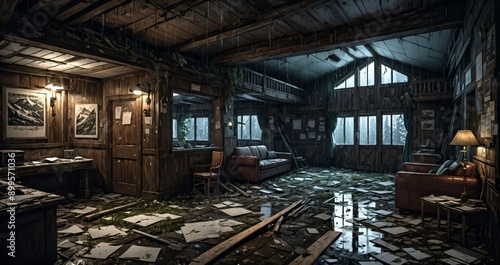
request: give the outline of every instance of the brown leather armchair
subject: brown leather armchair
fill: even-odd
[[[436,164],[417,163],[409,162],[404,163],[401,170],[396,174],[395,181],[395,206],[401,210],[411,210],[420,211],[421,207],[420,198],[432,194],[437,196],[442,195],[446,195],[455,197],[459,197],[462,192],[464,187],[463,166],[462,162],[447,160],[442,165]],[[467,181],[466,185],[469,198],[479,199],[480,194],[480,180],[477,176],[477,168],[475,164],[467,161]],[[436,212],[432,207],[424,209],[425,211]]]

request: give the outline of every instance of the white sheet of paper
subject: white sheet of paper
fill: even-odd
[[[121,106],[117,106],[116,108],[115,106],[115,119],[120,119],[121,117],[122,108]]]
[[[126,235],[126,233],[118,229],[113,225],[109,225],[111,226],[106,226],[94,228],[89,228],[88,231],[92,239],[96,239],[110,236],[121,235]]]
[[[133,245],[128,249],[118,258],[123,259],[127,259],[138,260],[146,262],[156,262],[156,261],[161,249],[160,248],[148,247]]]
[[[75,225],[72,226],[66,229],[60,230],[59,229],[58,233],[71,234],[77,234],[82,233],[85,231],[83,230],[77,226]]]
[[[132,112],[123,112],[122,126],[123,125],[130,125],[131,123]]]
[[[111,254],[118,250],[122,245],[113,246],[109,243],[102,242],[98,244],[92,249],[91,250],[89,254],[83,255],[83,257],[90,258],[100,259],[104,259],[108,258]]]
[[[247,214],[252,212],[252,211],[239,207],[234,208],[222,209],[221,210],[221,211],[233,217]]]
[[[75,209],[70,212],[74,213],[81,214],[86,214],[94,211],[98,209],[97,208],[86,206],[88,207],[86,207],[82,209]]]
[[[161,221],[165,220],[167,218],[162,218],[162,217],[161,217],[141,214],[137,215],[125,218],[123,220],[137,225],[142,227],[146,227]]]

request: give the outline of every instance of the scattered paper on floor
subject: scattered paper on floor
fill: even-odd
[[[128,234],[118,229],[113,225],[109,225],[111,226],[106,226],[94,228],[90,228],[89,227],[88,232],[92,239],[96,239],[106,237],[118,235],[126,235]]]
[[[402,249],[414,258],[418,260],[422,260],[430,257],[431,256],[413,248],[404,248]]]
[[[72,226],[66,229],[60,230],[59,229],[58,233],[71,234],[77,234],[82,233],[85,231],[83,230],[77,226],[75,225]]]
[[[97,208],[86,206],[88,207],[86,207],[82,209],[75,209],[71,211],[70,212],[78,214],[86,214],[97,210]]]
[[[119,245],[113,246],[113,245],[109,243],[102,242],[98,244],[92,249],[91,249],[89,254],[83,255],[83,257],[90,258],[101,259],[105,259],[107,258],[121,247],[123,245]]]
[[[233,217],[240,216],[245,214],[252,213],[252,211],[239,207],[237,207],[235,208],[221,209],[221,211]]]
[[[160,248],[148,247],[133,245],[123,253],[119,258],[121,259],[125,259],[138,260],[146,262],[156,262],[157,259],[161,249]]]
[[[381,230],[391,234],[394,235],[401,235],[409,232],[411,231],[404,227],[392,227],[390,228],[382,228]]]
[[[220,233],[230,232],[234,231],[231,226],[239,225],[243,223],[232,220],[220,219],[221,220],[208,221],[192,223],[185,223],[181,230],[186,242],[194,242],[209,238],[219,237]]]
[[[314,217],[322,220],[328,220],[332,218],[331,214],[320,213],[320,214],[315,215]]]

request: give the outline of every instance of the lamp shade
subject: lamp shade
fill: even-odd
[[[452,140],[450,144],[452,145],[459,146],[476,146],[480,144],[478,142],[471,130],[458,130],[454,138]]]

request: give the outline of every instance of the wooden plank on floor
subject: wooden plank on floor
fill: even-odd
[[[292,210],[304,201],[300,200],[293,203],[289,206],[283,210],[276,214],[253,226],[234,236],[225,241],[224,241],[212,248],[195,258],[193,260],[189,265],[194,265],[209,264],[231,248],[235,246],[242,241],[247,237],[260,230],[264,228]]]
[[[119,206],[109,209],[108,209],[98,212],[85,216],[84,219],[85,220],[87,221],[95,219],[99,217],[105,216],[105,215],[123,210],[136,205],[142,202],[142,200],[138,200],[138,201],[124,205]]]
[[[330,230],[326,233],[314,243],[307,249],[310,255],[304,257],[302,256],[297,257],[295,260],[290,263],[291,264],[297,265],[302,264],[306,265],[307,264],[313,264],[313,263],[330,244],[337,239],[342,234],[339,232]]]

